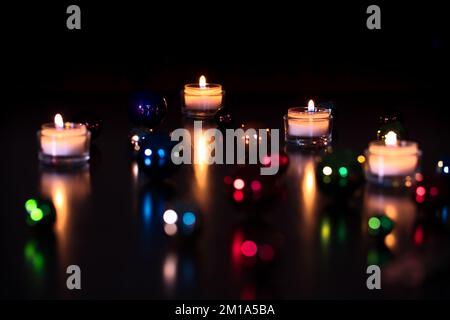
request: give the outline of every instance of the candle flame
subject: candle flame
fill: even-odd
[[[203,75],[202,75],[199,80],[199,85],[201,89],[206,88],[206,77]]]
[[[315,110],[315,105],[313,100],[312,99],[308,101],[308,108],[307,106],[308,112],[314,112]]]
[[[54,118],[55,127],[58,128],[63,128],[64,126],[64,124],[63,119],[61,114],[56,114]]]
[[[388,146],[393,146],[397,145],[397,134],[395,132],[391,131],[389,131],[385,136],[385,144]]]

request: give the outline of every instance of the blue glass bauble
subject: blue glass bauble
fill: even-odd
[[[145,174],[151,178],[162,179],[169,177],[174,172],[178,169],[179,166],[174,164],[171,158],[171,152],[173,148],[178,142],[176,141],[171,141],[169,134],[159,132],[148,134],[145,139],[140,145],[137,157],[137,161],[140,170],[142,170]]]
[[[162,122],[165,117],[167,113],[167,103],[164,97],[158,94],[150,92],[140,92],[133,95],[129,108],[129,113],[130,119],[135,125],[140,126],[144,126],[149,128],[153,128],[157,126]]]

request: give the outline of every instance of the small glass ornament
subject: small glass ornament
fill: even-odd
[[[171,141],[169,134],[157,132],[146,136],[145,142],[141,143],[137,156],[137,161],[140,171],[144,172],[148,177],[158,179],[163,179],[172,175],[180,166],[175,165],[171,158],[171,154],[173,147],[179,142]]]
[[[55,207],[50,199],[45,198],[41,197],[36,197],[27,199],[24,205],[26,213],[25,218],[27,224],[31,227],[52,227],[56,220],[56,211]]]
[[[341,151],[334,151],[330,154],[326,154],[318,164],[316,170],[316,175],[319,187],[327,194],[332,195],[343,195],[345,196],[353,194],[364,182],[364,174],[361,157],[349,150],[343,150]]]
[[[165,98],[158,94],[153,92],[143,91],[144,92],[139,92],[133,95],[128,109],[129,111],[130,120],[137,126],[144,126],[148,128],[154,128],[162,123],[167,113],[167,103]]]

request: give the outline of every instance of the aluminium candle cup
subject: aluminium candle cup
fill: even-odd
[[[64,128],[57,128],[54,123],[49,123],[43,125],[40,131],[37,132],[39,150],[38,155],[39,159],[43,164],[50,165],[60,166],[83,165],[90,159],[90,140],[91,134],[84,124],[69,123],[65,123]]]
[[[297,107],[288,109],[288,114],[284,115],[285,135],[285,141],[289,147],[297,147],[307,149],[322,148],[330,145],[332,141],[332,123],[333,117],[330,109],[318,107],[313,111],[308,111],[308,107]]]
[[[188,118],[201,119],[209,119],[214,117],[218,110],[224,106],[225,92],[220,84],[207,83],[203,88],[198,84],[186,84],[184,88],[181,92],[182,110],[183,115]]]
[[[392,146],[387,146],[383,141],[375,141],[370,143],[368,149],[365,150],[366,161],[365,170],[367,180],[372,184],[384,187],[405,188],[411,187],[416,182],[415,178],[416,174],[420,172],[420,162],[422,153],[416,142],[408,141],[399,141],[398,145]]]

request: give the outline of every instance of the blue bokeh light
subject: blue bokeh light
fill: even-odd
[[[190,226],[194,225],[196,221],[196,217],[194,213],[189,211],[183,214],[183,222],[186,226]]]

